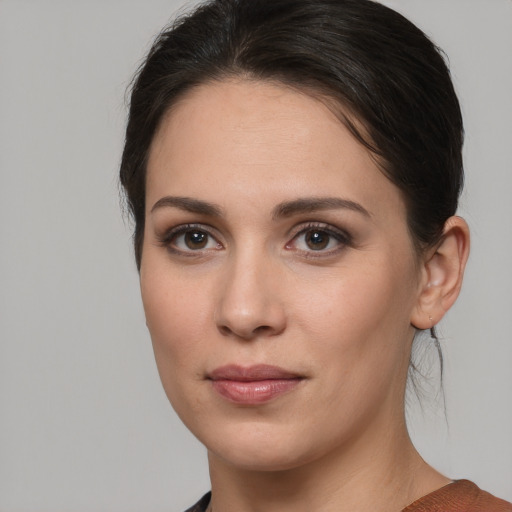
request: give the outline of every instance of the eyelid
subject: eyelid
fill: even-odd
[[[289,231],[287,237],[289,241],[285,245],[285,249],[290,250],[294,250],[301,253],[308,257],[315,258],[332,255],[346,247],[353,245],[352,240],[352,236],[345,230],[328,223],[317,221],[308,221],[295,226]],[[167,229],[155,234],[158,244],[175,254],[191,257],[198,256],[207,252],[225,247],[217,230],[211,225],[199,223],[184,223]],[[314,230],[325,232],[329,236],[333,238],[338,242],[336,247],[319,251],[299,249],[292,246],[298,237]],[[219,245],[215,248],[196,249],[184,250],[172,245],[173,240],[177,237],[189,231],[195,231],[193,230],[204,232]]]
[[[159,245],[165,248],[169,251],[173,253],[188,256],[197,256],[205,251],[218,250],[217,248],[213,249],[183,250],[172,246],[172,241],[177,237],[189,231],[200,231],[205,233],[210,237],[214,239],[218,245],[223,246],[222,242],[218,239],[221,238],[216,234],[216,230],[210,225],[197,223],[186,223],[175,226],[160,233],[156,233],[156,237]]]
[[[294,249],[308,254],[309,257],[321,257],[327,255],[331,255],[341,250],[345,247],[353,244],[351,235],[346,231],[327,223],[315,221],[314,221],[296,226],[291,231],[290,236],[290,240],[285,247],[291,249],[289,246],[300,236],[305,234],[310,231],[316,230],[324,232],[335,239],[339,242],[339,246],[331,249],[314,251],[315,250],[304,251],[306,250]]]

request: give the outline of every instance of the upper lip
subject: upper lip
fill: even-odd
[[[230,380],[244,382],[268,380],[291,379],[297,379],[303,377],[297,373],[272,365],[260,364],[251,366],[229,365],[216,368],[208,374],[208,378],[212,380]]]

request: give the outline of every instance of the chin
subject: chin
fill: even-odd
[[[208,449],[208,453],[221,460],[225,463],[240,470],[258,472],[276,472],[290,470],[301,466],[308,462],[296,452],[290,453],[274,447],[261,448],[259,446],[253,446],[248,449],[244,447],[236,446],[228,447],[223,447],[216,451]]]
[[[321,454],[322,450],[307,446],[304,442],[303,436],[298,433],[286,432],[279,432],[277,427],[257,425],[254,424],[225,429],[223,434],[219,439],[211,430],[205,439],[198,436],[207,448],[210,456],[240,470],[269,472],[290,470],[301,466],[313,460]]]

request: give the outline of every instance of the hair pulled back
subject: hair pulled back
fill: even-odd
[[[213,81],[237,77],[280,82],[324,99],[336,105],[339,118],[352,132],[356,138],[373,152],[383,172],[402,192],[406,202],[409,230],[418,251],[434,245],[441,237],[445,220],[455,214],[463,181],[462,149],[463,129],[460,107],[447,66],[439,50],[421,30],[395,11],[371,0],[210,0],[175,22],[158,36],[133,81],[126,137],[119,176],[135,223],[134,244],[137,267],[141,263],[144,232],[146,167],[151,143],[163,117],[182,95],[195,86]]]

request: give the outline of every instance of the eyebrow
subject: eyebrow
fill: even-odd
[[[272,217],[275,219],[285,217],[289,217],[297,214],[306,213],[335,209],[348,209],[362,214],[367,217],[371,217],[371,213],[360,204],[353,201],[337,197],[321,197],[319,198],[299,198],[299,199],[281,203],[274,208]]]
[[[299,214],[335,209],[348,209],[362,214],[367,217],[371,217],[371,214],[359,203],[349,200],[337,197],[320,197],[318,198],[300,198],[295,200],[283,202],[279,204],[273,209],[272,218],[275,220],[288,217]],[[151,213],[158,209],[166,207],[171,207],[180,209],[189,212],[208,216],[219,217],[223,216],[223,210],[220,206],[213,203],[188,197],[170,196],[165,196],[158,200],[151,209]]]
[[[187,197],[165,196],[158,200],[153,206],[151,210],[151,213],[158,209],[165,207],[174,207],[189,212],[209,216],[218,217],[222,216],[222,211],[221,207],[212,203]]]

